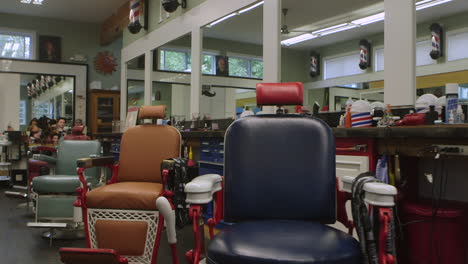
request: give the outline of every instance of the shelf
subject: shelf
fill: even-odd
[[[222,163],[213,162],[205,161],[199,161],[200,164],[208,164],[213,165],[224,166],[224,164]]]

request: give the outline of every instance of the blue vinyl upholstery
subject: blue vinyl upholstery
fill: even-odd
[[[267,221],[255,221],[239,223],[234,225],[227,230],[217,235],[208,247],[207,264],[239,264],[243,263],[248,264],[359,264],[361,259],[359,243],[355,239],[343,232],[319,223],[313,222],[281,220],[269,220]]]
[[[335,199],[335,146],[334,137],[330,128],[322,120],[296,115],[261,115],[239,119],[231,125],[226,134],[225,145],[225,203],[224,210],[226,222],[234,222],[250,220],[275,219],[304,220],[318,221],[322,223],[334,223],[336,218]]]

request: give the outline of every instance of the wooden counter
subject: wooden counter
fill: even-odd
[[[468,139],[468,125],[434,125],[432,126],[424,126],[402,127],[382,127],[360,128],[333,128],[333,132],[337,138],[352,138],[350,137],[359,138],[423,138],[428,139],[432,138],[447,139],[451,138],[464,139]]]

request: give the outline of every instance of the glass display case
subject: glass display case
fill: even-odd
[[[120,91],[96,90],[91,92],[90,121],[90,128],[92,133],[112,133],[112,122],[115,121],[120,120]]]

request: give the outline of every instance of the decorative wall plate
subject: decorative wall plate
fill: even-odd
[[[116,71],[117,64],[117,60],[110,51],[102,51],[97,54],[94,60],[95,68],[97,72],[106,75],[110,75],[114,72]]]

